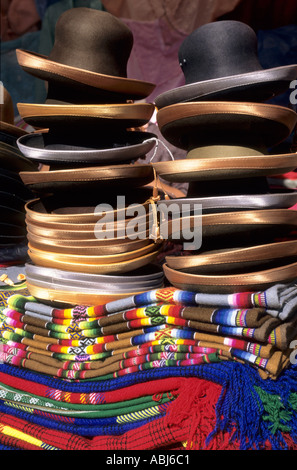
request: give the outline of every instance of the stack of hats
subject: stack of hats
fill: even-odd
[[[290,209],[296,204],[297,195],[295,191],[271,189],[268,183],[268,177],[289,172],[297,168],[297,153],[274,154],[273,147],[288,138],[296,126],[297,116],[293,110],[264,102],[288,89],[292,80],[297,77],[297,65],[292,65],[266,70],[261,69],[257,55],[257,38],[255,32],[246,24],[235,21],[220,21],[204,25],[189,35],[180,46],[179,61],[185,76],[186,85],[157,96],[157,120],[162,134],[169,142],[187,151],[187,159],[154,163],[155,171],[167,181],[189,181],[187,197],[174,202],[176,219],[188,224],[192,231],[201,223],[202,247],[198,250],[167,257],[164,267],[165,274],[170,283],[180,289],[218,293],[232,293],[240,291],[264,289],[278,282],[289,282],[297,277],[297,239],[291,236],[297,224],[296,211]],[[172,221],[168,228],[172,241],[184,242],[182,231]],[[203,214],[193,215],[195,207],[201,207]],[[169,209],[171,201],[162,202]],[[188,209],[188,213],[183,212],[183,207]]]
[[[85,8],[73,8],[63,13],[57,22],[53,49],[48,58],[23,50],[17,50],[18,61],[23,70],[48,82],[47,98],[45,104],[18,103],[18,109],[25,122],[42,132],[35,132],[18,139],[18,146],[26,158],[43,165],[41,171],[22,171],[20,175],[25,185],[38,197],[26,205],[26,218],[29,246],[29,255],[33,264],[41,268],[37,277],[29,269],[27,279],[29,288],[41,298],[74,304],[86,298],[92,304],[140,291],[152,281],[154,286],[161,286],[163,281],[159,270],[151,268],[161,246],[149,238],[149,200],[154,190],[145,186],[154,182],[154,172],[151,164],[138,162],[155,146],[156,137],[140,129],[150,120],[154,110],[154,104],[143,102],[155,86],[150,83],[127,78],[126,67],[133,44],[132,32],[124,23],[107,12]],[[138,210],[141,215],[137,219],[137,235],[133,233],[132,225]],[[82,282],[82,296],[78,297],[77,282]],[[54,279],[64,282],[51,282],[53,269],[57,269]],[[126,281],[125,274],[133,271],[133,275]],[[47,283],[42,279],[45,274],[47,278]],[[123,199],[119,207],[119,196]]]
[[[33,198],[33,194],[22,181],[19,175],[20,171],[33,171],[37,169],[37,164],[24,157],[18,148],[16,143],[19,136],[26,136],[27,132],[14,124],[14,110],[12,100],[9,93],[2,83],[0,83],[0,192],[0,264],[3,266],[23,263],[27,258],[27,245],[24,207],[27,201]]]

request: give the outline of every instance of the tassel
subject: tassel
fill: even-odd
[[[184,444],[188,450],[203,449],[206,438],[213,429],[215,425],[216,416],[215,411],[216,404],[221,391],[221,386],[203,379],[189,378],[179,391],[179,395],[170,406],[166,417],[169,428],[173,426],[180,427],[188,427],[189,431],[186,441]]]

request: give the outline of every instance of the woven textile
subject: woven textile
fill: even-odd
[[[25,449],[37,449],[44,446],[51,448],[74,450],[139,450],[162,449],[183,443],[183,448],[202,449],[296,449],[295,411],[296,405],[295,393],[291,390],[296,388],[296,371],[292,374],[286,373],[287,377],[282,379],[278,386],[273,381],[271,391],[267,381],[264,382],[243,372],[247,367],[236,364],[236,380],[230,381],[225,376],[224,387],[217,384],[189,378],[182,386],[183,393],[179,397],[179,404],[176,399],[166,416],[131,430],[120,436],[94,436],[92,439],[39,425],[7,413],[0,412],[0,441],[2,445]],[[235,393],[234,386],[247,379],[246,388]],[[271,406],[276,400],[279,404],[274,410]],[[252,407],[254,400],[257,407]],[[79,388],[82,384],[76,384]]]
[[[294,313],[297,303],[296,294],[296,283],[289,284],[277,284],[261,292],[251,292],[232,294],[227,295],[221,294],[215,294],[195,293],[187,291],[183,291],[172,287],[155,290],[133,296],[103,305],[93,307],[81,306],[77,306],[71,309],[58,309],[43,305],[36,301],[30,303],[25,296],[14,295],[8,302],[8,305],[16,310],[23,312],[27,309],[35,309],[36,313],[40,311],[45,314],[62,318],[74,318],[78,315],[82,318],[83,314],[85,318],[101,316],[111,313],[152,304],[160,301],[164,303],[179,304],[187,306],[205,305],[221,307],[250,308],[257,307],[266,309],[267,313],[273,316],[279,316],[282,320],[287,319]]]
[[[1,352],[4,361],[0,366],[0,445],[7,448],[36,449],[44,447],[62,449],[138,449],[177,448],[274,449],[295,448],[297,440],[297,392],[296,367],[290,360],[289,342],[295,337],[294,309],[282,320],[280,313],[293,300],[294,284],[263,293],[247,293],[227,299],[221,295],[221,305],[210,303],[198,304],[192,294],[173,289],[157,291],[96,307],[78,306],[74,309],[56,309],[19,295],[13,295],[8,300],[8,306],[2,311]],[[52,337],[52,333],[68,335],[68,327],[73,327],[73,338]],[[108,405],[110,409],[87,408]],[[94,336],[84,336],[93,330]]]
[[[7,363],[71,380],[98,378],[104,380],[152,368],[192,365],[229,360],[245,362],[257,368],[262,376],[276,378],[289,363],[289,345],[296,335],[296,319],[292,313],[284,320],[278,315],[267,313],[273,308],[284,309],[290,303],[294,304],[294,284],[275,286],[261,293],[247,293],[225,296],[195,294],[171,288],[155,290],[103,305],[89,307],[80,305],[70,309],[57,309],[17,294],[10,297],[7,302],[9,307],[2,311],[0,328],[2,341],[7,347],[2,350],[2,360]],[[212,351],[192,350],[166,350],[140,352],[144,346],[160,346],[165,344],[212,348]],[[227,307],[204,305],[216,300]],[[124,355],[132,350],[134,354],[133,359]],[[44,356],[51,356],[55,361],[45,360]],[[117,361],[109,358],[117,355]],[[198,300],[205,303],[197,305]]]
[[[117,334],[104,335],[102,329],[89,328],[82,331],[76,322],[68,327],[68,333],[59,333],[47,328],[42,328],[20,322],[11,318],[16,312],[8,310],[9,317],[5,316],[6,308],[2,314],[1,333],[2,341],[12,348],[2,351],[2,361],[22,367],[70,379],[89,378],[99,376],[105,379],[149,368],[196,364],[218,361],[224,359],[245,361],[259,368],[275,378],[288,363],[286,351],[295,334],[295,320],[283,322],[258,310],[232,311],[225,309],[184,308],[168,305],[156,305],[127,311],[120,314],[109,314],[104,317],[105,323],[110,321],[115,331],[120,330]],[[200,341],[216,343],[217,350],[210,353],[195,353],[189,350],[187,355],[174,351],[164,354],[148,352],[141,361],[139,357],[129,364],[126,357],[119,358],[118,366],[108,366],[108,357],[119,353],[133,347],[140,349],[143,344],[174,344],[178,341],[185,342],[192,341],[192,345]],[[105,363],[100,363],[100,372],[80,372],[81,367],[74,364],[69,373],[64,371],[69,367],[55,362],[46,366],[42,357],[31,354],[46,351],[53,353],[55,360],[81,362],[101,360],[105,359]],[[268,357],[260,353],[261,348],[260,343],[273,344],[281,352],[275,351]],[[227,326],[223,323],[235,323],[238,317],[243,322],[248,318],[252,323],[260,325],[256,328],[237,326]],[[236,337],[241,340],[247,338],[252,345],[244,348],[237,345]],[[117,323],[123,316],[138,317],[135,324],[131,321]],[[219,343],[229,345],[229,350],[221,354]],[[192,318],[203,317],[204,322],[181,318],[183,316]],[[28,355],[23,353],[24,345],[33,353]],[[92,332],[91,336],[83,336],[87,332]],[[62,329],[65,325],[55,325]],[[242,349],[248,349],[245,353]]]

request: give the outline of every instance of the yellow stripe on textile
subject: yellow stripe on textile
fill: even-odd
[[[0,423],[0,431],[1,433],[17,439],[20,440],[27,442],[38,447],[44,448],[45,444],[40,440],[35,438],[34,437],[22,432],[15,429],[9,426]],[[54,450],[59,450],[58,448],[51,446],[47,446],[46,445],[47,449]]]

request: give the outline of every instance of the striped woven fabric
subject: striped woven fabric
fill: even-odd
[[[247,292],[232,294],[209,294],[184,291],[171,287],[151,291],[93,307],[83,306],[80,305],[73,308],[63,309],[59,309],[44,305],[31,298],[29,299],[21,295],[15,295],[10,297],[7,302],[8,306],[23,313],[27,310],[32,310],[51,317],[64,318],[71,318],[75,319],[78,316],[82,319],[104,316],[112,313],[144,306],[160,302],[168,304],[179,304],[185,306],[193,306],[197,305],[238,308],[240,309],[253,308],[265,308],[266,312],[273,316],[279,316],[282,320],[288,319],[295,310],[297,303],[295,292],[296,287],[294,282],[290,284],[277,284],[261,292]]]

